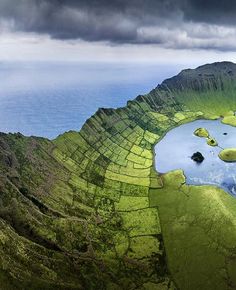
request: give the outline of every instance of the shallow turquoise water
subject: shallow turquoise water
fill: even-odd
[[[205,139],[197,137],[192,133],[198,128],[203,127],[207,129],[212,137],[216,138],[220,147],[225,148],[236,147],[236,128],[231,126],[222,124],[219,119],[218,121],[199,120],[186,124],[182,125],[168,132],[164,138],[156,145],[155,150],[156,155],[155,157],[157,172],[165,173],[172,170],[179,169],[183,170],[188,184],[200,185],[201,184],[208,184],[220,186],[232,194],[236,195],[236,163],[227,163],[219,159],[218,154],[221,149],[217,147],[212,147],[206,144]],[[201,152],[205,159],[202,163],[198,164],[191,159],[192,154],[198,151]],[[227,136],[223,134],[227,132]]]
[[[53,138],[67,130],[79,130],[88,117],[94,114],[99,107],[111,107],[113,108],[125,106],[127,101],[134,98],[138,95],[147,93],[163,80],[179,72],[181,67],[164,65],[121,63],[30,63],[11,63],[0,63],[0,131],[5,132],[20,132],[26,135],[35,135]]]

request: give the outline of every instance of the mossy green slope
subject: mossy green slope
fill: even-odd
[[[128,102],[126,107],[118,109],[101,109],[85,123],[80,132],[71,131],[61,135],[53,141],[35,137],[27,138],[19,134],[1,134],[0,139],[1,168],[0,183],[1,202],[0,207],[0,280],[3,289],[176,289],[187,290],[236,289],[235,272],[236,264],[234,246],[236,239],[235,219],[236,211],[236,200],[220,189],[208,186],[186,186],[182,172],[175,172],[165,175],[158,174],[154,169],[153,147],[172,127],[201,118],[212,119],[227,116],[236,109],[236,65],[231,63],[217,63],[192,70],[184,71],[174,78],[165,81],[147,95],[139,96],[133,101]]]

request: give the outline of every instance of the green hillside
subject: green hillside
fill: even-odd
[[[134,101],[129,101],[126,107],[117,109],[99,109],[96,114],[86,121],[80,132],[71,131],[63,134],[51,141],[43,138],[33,137],[25,137],[20,134],[0,134],[0,289],[86,289],[189,290],[225,290],[236,289],[236,199],[221,189],[211,186],[187,186],[182,171],[175,171],[164,175],[156,172],[154,161],[154,146],[172,128],[197,119],[210,119],[223,118],[224,122],[235,125],[236,97],[236,64],[225,62],[202,66],[194,70],[184,70],[179,75],[167,80],[146,95],[140,95]]]

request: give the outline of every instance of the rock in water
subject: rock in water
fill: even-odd
[[[203,162],[204,158],[202,154],[199,152],[195,152],[197,153],[194,153],[191,157],[192,160],[198,163],[199,163]]]

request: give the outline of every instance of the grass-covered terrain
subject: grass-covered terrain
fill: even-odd
[[[236,162],[236,148],[227,148],[223,150],[219,153],[219,156],[223,161],[228,162]]]
[[[156,172],[153,153],[155,144],[172,128],[197,119],[214,119],[222,117],[224,122],[230,122],[236,107],[236,65],[229,63],[218,63],[200,67],[195,70],[185,70],[175,77],[165,81],[147,95],[141,95],[129,102],[126,107],[117,109],[100,109],[85,123],[80,132],[69,131],[52,141],[43,138],[25,137],[20,134],[0,134],[0,228],[0,289],[81,289],[197,290],[221,290],[236,289],[236,199],[221,189],[211,186],[187,186],[182,171],[175,171],[164,175]]]
[[[203,137],[208,138],[209,137],[209,133],[207,129],[205,128],[199,128],[194,131],[194,135],[198,137]]]

